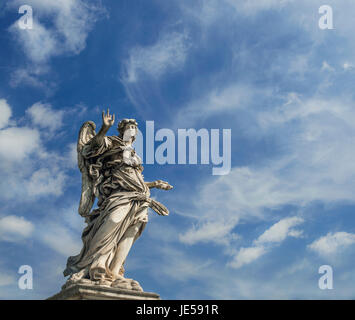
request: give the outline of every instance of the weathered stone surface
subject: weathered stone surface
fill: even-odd
[[[150,182],[144,182],[142,161],[135,151],[132,145],[138,132],[138,123],[133,119],[122,119],[117,126],[118,136],[105,136],[116,118],[107,111],[102,113],[102,126],[99,132],[95,132],[96,125],[91,121],[85,122],[80,129],[77,146],[78,166],[82,174],[82,192],[78,211],[87,224],[82,234],[83,246],[79,254],[69,257],[64,272],[64,277],[69,276],[68,283],[89,280],[109,287],[144,292],[137,280],[125,278],[123,266],[134,242],[140,237],[148,221],[148,208],[163,216],[167,216],[170,212],[163,204],[150,197],[150,189],[155,188],[163,190],[169,190],[173,188],[169,183],[161,180]],[[92,209],[95,199],[97,199],[97,209]]]
[[[159,294],[148,292],[144,292],[111,287],[107,286],[84,284],[74,284],[64,288],[58,293],[47,299],[50,300],[160,300]]]

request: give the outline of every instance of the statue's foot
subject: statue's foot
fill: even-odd
[[[128,279],[124,278],[121,274],[117,274],[114,276],[114,280],[113,281],[119,280],[117,281],[124,281]]]
[[[102,279],[95,281],[96,286],[97,285],[104,286],[111,286],[111,284],[112,282],[108,280],[104,279]]]
[[[89,279],[84,278],[86,274],[87,269],[84,269],[80,271],[71,275],[67,280],[65,284],[62,287],[62,289],[66,289],[64,288],[68,287],[73,284],[80,283],[84,283],[90,281]]]
[[[130,288],[130,284],[128,280],[129,279],[126,279],[122,277],[121,277],[119,278],[118,278],[111,283],[111,287],[117,288],[128,289],[132,289]]]
[[[126,289],[128,290],[143,291],[143,290],[139,283],[136,281],[135,280],[121,277],[112,282],[111,287],[118,288]]]
[[[143,292],[143,288],[140,286],[139,282],[132,279],[131,280],[131,286],[132,290],[139,291]]]

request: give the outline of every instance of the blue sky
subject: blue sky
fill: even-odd
[[[80,197],[81,179],[76,162],[76,139],[81,123],[91,119],[100,127],[102,109],[109,107],[117,119],[136,118],[143,133],[146,120],[154,121],[156,129],[232,129],[232,169],[228,175],[212,176],[212,165],[145,165],[144,177],[148,181],[159,179],[169,181],[175,188],[170,191],[154,190],[151,194],[170,209],[170,217],[161,217],[151,212],[149,222],[142,236],[134,245],[126,264],[127,276],[138,280],[146,291],[158,292],[165,299],[354,299],[355,201],[355,152],[352,147],[355,139],[355,55],[353,14],[355,3],[349,0],[326,1],[333,8],[334,30],[320,30],[318,8],[326,3],[316,0],[204,0],[101,1],[67,0],[58,1],[26,0],[33,9],[34,24],[32,30],[18,29],[17,21],[22,1],[14,0],[0,3],[0,198],[0,299],[43,299],[59,291],[65,279],[62,274],[68,256],[80,252],[83,221],[77,212]],[[323,264],[333,267],[334,290],[319,290],[318,270]],[[18,286],[20,265],[30,265],[33,269],[33,290],[20,290]],[[117,134],[112,127],[109,134]]]

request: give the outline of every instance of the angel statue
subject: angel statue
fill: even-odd
[[[95,132],[96,124],[91,121],[85,122],[80,129],[77,147],[78,165],[82,175],[82,190],[79,208],[79,214],[84,217],[87,224],[82,234],[83,247],[79,254],[68,258],[64,276],[70,276],[64,287],[74,282],[87,282],[96,284],[140,291],[144,291],[136,280],[125,278],[123,265],[132,245],[141,234],[148,220],[148,206],[160,215],[166,216],[170,213],[167,208],[156,200],[150,198],[150,188],[156,188],[166,190],[172,189],[171,185],[164,181],[145,182],[142,173],[143,169],[141,158],[136,154],[132,144],[136,137],[138,123],[133,119],[124,119],[118,123],[118,136],[104,136],[114,123],[115,117],[108,112],[102,112],[102,119],[103,123],[99,133]],[[97,208],[91,211],[96,198],[97,198]]]

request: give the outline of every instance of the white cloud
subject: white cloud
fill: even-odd
[[[343,69],[346,70],[350,70],[354,68],[354,65],[348,62],[345,62],[343,65]]]
[[[303,218],[295,217],[291,217],[289,218],[285,218],[276,223],[264,232],[255,242],[256,245],[262,245],[268,243],[279,243],[285,240],[288,236],[299,237],[300,233],[291,228],[304,222]]]
[[[321,70],[324,71],[324,70],[327,71],[333,72],[336,70],[331,66],[329,65],[327,61],[323,61]]]
[[[188,52],[191,46],[189,36],[187,32],[170,32],[165,30],[161,32],[156,42],[151,45],[145,46],[138,45],[132,48],[129,52],[129,56],[124,62],[120,76],[121,82],[130,101],[143,117],[147,116],[152,107],[147,103],[146,94],[160,94],[156,92],[157,86],[151,84],[159,80],[165,75],[170,75],[183,69],[188,56]],[[149,82],[143,81],[149,79]]]
[[[215,216],[215,212],[220,212],[224,220],[234,218],[238,221],[243,222],[258,219],[265,219],[267,211],[280,209],[286,205],[294,205],[304,207],[315,201],[321,201],[325,203],[335,203],[343,201],[354,202],[352,191],[354,187],[355,175],[350,173],[355,172],[354,161],[355,153],[350,146],[355,137],[355,130],[353,125],[355,117],[351,101],[343,97],[333,100],[325,100],[317,98],[312,98],[305,100],[296,95],[290,94],[285,104],[268,112],[253,110],[256,122],[251,125],[256,127],[259,135],[264,136],[277,132],[280,142],[286,147],[285,152],[280,154],[271,161],[264,161],[261,165],[255,166],[233,168],[229,175],[211,179],[210,183],[205,182],[195,203],[196,208],[191,211],[202,224]],[[264,254],[274,245],[282,241],[289,236],[298,237],[302,235],[302,231],[291,229],[292,226],[302,222],[300,218],[293,217],[282,220],[266,231],[248,248],[241,248],[229,266],[238,268],[258,258]],[[288,134],[291,127],[292,122],[292,135]],[[192,232],[189,237],[193,238]]]
[[[290,197],[287,190],[282,191],[280,184],[285,183],[271,173],[266,170],[262,171],[255,171],[246,167],[234,168],[229,175],[222,176],[202,186],[199,197],[204,210],[198,213],[200,217],[208,219],[213,213],[218,211],[222,213],[222,217],[234,218],[253,219],[262,216],[261,210],[264,208],[276,209],[283,204],[287,197]]]
[[[11,109],[7,103],[8,102],[4,99],[0,99],[0,129],[1,129],[7,126],[12,113]]]
[[[76,168],[78,163],[77,143],[72,143],[68,145],[70,146],[69,147],[68,156],[67,156],[69,160],[69,165]]]
[[[16,21],[11,27],[10,30],[14,35],[24,50],[29,59],[36,63],[45,63],[52,57],[65,53],[76,54],[80,53],[85,47],[88,34],[102,11],[100,7],[85,3],[80,0],[67,0],[59,2],[38,0],[30,0],[25,3],[33,7],[34,13],[33,29],[27,30],[23,30],[19,28]],[[24,4],[17,0],[11,3],[11,8]],[[53,23],[50,25],[45,25],[39,21],[49,19]]]
[[[31,117],[33,124],[42,128],[47,129],[50,131],[55,131],[62,126],[63,117],[64,113],[63,111],[53,110],[50,104],[44,104],[39,101],[26,110],[26,113]]]
[[[78,254],[81,249],[81,241],[78,237],[76,240],[75,236],[69,229],[57,224],[46,223],[44,227],[39,231],[38,236],[43,243],[57,252],[67,257],[71,255]],[[72,213],[75,214],[75,212]]]
[[[187,56],[187,52],[189,47],[187,34],[183,33],[171,32],[173,33],[163,33],[160,37],[157,42],[150,46],[138,46],[132,49],[131,49],[129,57],[125,64],[125,70],[124,81],[127,83],[133,83],[139,81],[141,75],[147,75],[156,79],[163,75],[166,72],[172,72],[180,69],[184,64]]]
[[[303,219],[295,216],[282,219],[273,225],[268,229],[253,242],[253,246],[245,248],[241,248],[229,264],[232,268],[239,268],[254,261],[258,259],[269,251],[274,247],[284,241],[288,237],[297,237],[301,236],[302,232],[298,230],[292,229],[295,226],[300,224],[304,222]]]
[[[0,170],[2,177],[0,183],[1,197],[4,199],[16,199],[16,201],[26,201],[36,199],[43,196],[50,195],[58,196],[62,194],[65,187],[67,176],[66,170],[73,168],[73,151],[69,148],[67,152],[63,155],[53,151],[48,151],[41,138],[45,137],[50,140],[52,131],[57,130],[62,124],[63,111],[54,111],[48,104],[35,103],[31,108],[27,109],[26,114],[31,120],[35,128],[15,126],[0,129]],[[9,109],[11,114],[11,107],[7,105]],[[29,121],[26,117],[24,120]]]
[[[38,149],[40,145],[40,135],[37,129],[32,129],[24,127],[11,127],[1,130],[0,131],[0,158],[8,163],[13,161],[17,162],[22,161],[27,157],[34,153]]]
[[[30,5],[33,9],[33,28],[24,30],[19,28],[17,20],[8,29],[31,63],[14,71],[11,77],[11,85],[14,86],[24,83],[32,86],[44,88],[50,92],[56,85],[52,82],[44,81],[40,78],[50,70],[49,65],[51,58],[62,55],[77,55],[85,49],[87,37],[97,20],[101,18],[105,12],[102,6],[98,3],[97,5],[79,0],[47,1],[41,0],[28,0],[25,5]],[[7,9],[12,11],[17,10],[24,2],[20,0],[15,0],[7,3]],[[39,73],[38,68],[43,70]]]
[[[41,168],[33,173],[25,183],[25,187],[27,191],[27,196],[34,197],[42,195],[53,195],[58,196],[62,194],[65,186],[66,177],[63,172],[55,172],[51,171],[47,168]]]
[[[158,248],[159,260],[159,268],[152,268],[153,274],[159,277],[163,276],[167,276],[175,280],[182,281],[187,281],[191,279],[195,279],[199,277],[202,271],[207,269],[212,265],[212,260],[205,260],[198,257],[192,255],[188,255],[184,252],[176,249],[172,246],[165,246]]]
[[[287,4],[292,3],[293,0],[207,0],[199,2],[195,2],[192,6],[191,1],[185,0],[179,0],[178,2],[185,16],[189,17],[194,22],[198,22],[206,31],[208,27],[214,28],[219,26],[227,21],[231,17],[236,17],[239,15],[247,16],[249,18],[254,16],[266,10],[281,10],[285,8]]]
[[[310,54],[306,54],[308,55],[298,55],[293,58],[290,62],[290,63],[288,71],[290,73],[295,73],[303,75],[310,69],[309,62]]]
[[[353,192],[355,176],[350,173],[355,172],[354,161],[355,153],[350,146],[355,136],[355,130],[353,126],[355,114],[351,105],[345,98],[340,101],[313,99],[305,101],[296,96],[291,96],[283,107],[269,112],[256,112],[255,116],[259,130],[259,134],[267,134],[277,128],[278,136],[283,144],[287,146],[286,152],[271,161],[264,161],[260,166],[240,167],[233,168],[230,174],[204,183],[195,203],[195,208],[189,211],[202,224],[215,216],[216,212],[220,213],[222,219],[235,219],[240,222],[249,222],[267,218],[267,210],[277,210],[286,205],[295,205],[299,207],[304,207],[315,201],[321,201],[325,203],[336,203],[342,201],[354,202]],[[295,223],[301,223],[300,218],[292,218],[288,220],[282,220],[267,231],[257,240],[251,248],[261,246],[268,241],[268,247],[272,238],[275,243],[282,241],[288,236],[301,237],[301,231],[289,228]],[[265,253],[265,249],[255,249],[244,248],[239,252],[231,265],[239,267],[245,264],[244,260],[249,261],[250,257],[256,258]],[[199,230],[190,230],[189,238],[194,239],[193,231],[197,234],[195,244],[198,240]],[[287,134],[291,120],[293,125],[292,135]],[[237,226],[236,222],[230,229]]]
[[[214,219],[216,212],[220,212],[220,218],[226,220],[233,219],[240,222],[254,221],[258,219],[265,219],[269,210],[278,210],[287,205],[293,205],[303,208],[316,201],[320,201],[326,204],[334,204],[343,202],[354,203],[353,190],[355,186],[355,151],[351,146],[355,138],[355,113],[351,99],[344,97],[325,100],[317,97],[305,99],[292,94],[286,98],[286,104],[267,111],[250,108],[250,115],[246,127],[252,127],[252,134],[248,131],[242,132],[247,138],[257,139],[271,137],[276,145],[281,145],[283,149],[279,151],[270,159],[266,159],[247,166],[233,168],[229,174],[217,178],[213,177],[208,181],[204,181],[195,200],[191,199],[193,206],[188,212],[189,216],[195,217],[201,224]]]
[[[200,276],[201,280],[200,287],[205,283],[206,287],[198,293],[190,299],[195,299],[199,297],[200,292],[207,292],[212,299],[271,299],[282,300],[289,299],[293,300],[298,299],[352,299],[354,295],[353,283],[354,277],[349,269],[348,273],[338,270],[337,282],[337,290],[320,290],[314,278],[317,274],[318,263],[314,260],[302,259],[301,263],[290,265],[275,266],[275,271],[266,269],[261,265],[259,268],[251,270],[247,268],[235,270],[233,269],[228,270],[219,268],[211,269]],[[340,274],[345,276],[343,280],[339,280]],[[301,258],[297,255],[296,260]]]
[[[337,272],[336,280],[337,290],[319,290],[317,283],[317,278],[319,263],[318,259],[312,255],[308,256],[302,256],[296,251],[290,251],[286,260],[282,255],[275,255],[268,261],[268,265],[261,263],[256,263],[247,267],[238,269],[227,267],[224,260],[213,250],[204,250],[198,253],[198,247],[194,253],[189,249],[190,255],[182,248],[178,248],[171,243],[167,244],[161,241],[146,242],[139,252],[132,252],[135,268],[146,271],[147,277],[152,277],[163,288],[167,288],[166,298],[175,299],[230,299],[345,299],[353,298],[355,293],[353,288],[354,278],[353,266],[351,256],[333,265]],[[240,261],[249,261],[249,265],[264,253],[262,248],[252,249],[247,248],[240,253]],[[177,289],[172,292],[168,290],[172,285]],[[128,263],[133,265],[131,256]]]
[[[199,226],[194,226],[183,234],[179,234],[179,240],[183,243],[189,244],[204,243],[211,242],[224,245],[229,244],[231,240],[239,239],[237,235],[231,232],[234,227],[237,223],[235,221],[231,222],[231,221],[226,222],[222,220],[218,220],[216,221],[210,221],[203,223]]]
[[[65,226],[76,232],[77,232],[78,236],[83,230],[86,226],[85,219],[79,215],[78,210],[79,205],[79,201],[74,201],[72,205],[66,207],[60,210],[59,214],[57,209],[52,213],[61,217],[58,222],[58,225],[64,222]]]
[[[248,1],[242,0],[226,0],[226,2],[233,6],[237,12],[241,12],[245,14],[252,15],[253,15],[260,12],[261,11],[273,9],[280,9],[284,8],[284,6],[292,2],[294,0],[246,0]]]
[[[328,257],[340,252],[345,248],[355,243],[355,234],[344,232],[338,232],[334,233],[330,232],[327,235],[320,238],[308,245],[308,248],[314,251],[323,256]]]
[[[34,225],[29,221],[22,217],[18,217],[13,215],[11,215],[0,218],[0,240],[6,241],[10,241],[15,242],[29,237],[32,233],[34,229]]]
[[[277,125],[282,125],[294,120],[307,121],[304,123],[296,123],[296,125],[304,125],[308,126],[308,122],[314,116],[318,116],[323,117],[324,115],[328,122],[330,117],[336,117],[348,124],[350,124],[346,117],[350,116],[352,120],[355,116],[351,108],[352,102],[342,97],[335,99],[327,100],[317,97],[303,100],[296,94],[291,92],[286,99],[287,100],[283,105],[276,107],[270,112],[260,112],[258,115],[258,120],[261,125],[271,127]],[[314,119],[318,122],[318,119]]]
[[[241,248],[238,252],[234,259],[229,265],[234,268],[239,268],[256,260],[266,253],[268,251],[262,246],[254,246],[256,247]]]
[[[50,57],[54,55],[58,54],[58,50],[57,43],[54,36],[51,31],[45,28],[41,23],[34,19],[33,22],[33,29],[29,29],[23,30],[19,28],[16,21],[11,27],[10,30],[14,35],[16,39],[23,47],[24,52],[29,59],[35,63],[40,63],[47,62]]]
[[[54,86],[52,83],[48,83],[47,81],[42,81],[37,78],[46,73],[48,69],[40,67],[36,66],[38,67],[28,69],[24,68],[20,68],[14,71],[11,75],[10,82],[10,86],[15,87],[16,87],[20,84],[24,84],[39,88],[44,88],[48,90],[48,94],[52,90]]]
[[[174,124],[179,127],[179,126],[183,127],[192,126],[201,121],[222,113],[231,114],[236,114],[237,111],[247,108],[249,104],[257,99],[261,96],[271,96],[271,90],[267,89],[260,89],[241,83],[234,83],[228,85],[225,87],[211,90],[207,95],[193,101],[179,110],[177,114],[174,118]]]

